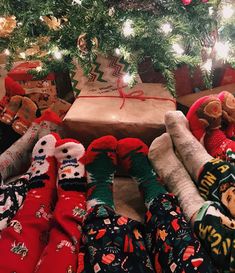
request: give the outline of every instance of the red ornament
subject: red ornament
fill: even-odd
[[[182,0],[182,2],[184,5],[188,5],[193,1],[191,0]]]
[[[196,259],[192,259],[192,262],[191,260],[193,267],[194,265],[195,270],[196,269],[202,264],[203,260],[203,258],[194,258]]]

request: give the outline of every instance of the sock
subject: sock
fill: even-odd
[[[54,155],[55,145],[60,136],[53,134],[49,134],[38,141],[35,146],[32,153],[33,160],[29,172],[29,191],[22,206],[13,219],[9,227],[8,227],[1,232],[0,248],[2,252],[0,256],[0,272],[32,273],[41,254],[47,242],[48,233],[51,226],[52,215],[51,214],[53,205],[52,204],[54,199],[57,170]]]
[[[157,181],[157,176],[149,162],[147,157],[148,151],[148,146],[139,139],[135,138],[126,138],[118,141],[117,151],[120,163],[123,167],[129,174],[138,184],[140,190],[143,194],[145,204],[148,209],[155,197],[162,193],[166,193],[166,191],[162,185]]]
[[[40,112],[36,104],[30,99],[26,97],[23,97],[21,106],[17,112],[14,118],[14,120],[12,124],[12,127],[18,134],[23,135],[27,130],[31,124],[36,118],[40,113]]]
[[[6,106],[1,114],[0,118],[0,122],[7,124],[12,124],[12,123],[17,112],[21,106],[23,98],[22,96],[17,95],[12,97],[11,98],[9,102]]]
[[[29,168],[32,150],[34,146],[38,139],[38,133],[40,129],[40,125],[36,123],[32,123],[32,124],[25,134],[22,136],[17,140],[0,155],[0,172],[4,181],[10,177],[19,175],[23,173]]]
[[[193,136],[188,127],[188,122],[186,118],[181,111],[168,111],[165,116],[165,122],[167,131],[170,135],[178,153],[179,153],[184,165],[191,176],[194,180],[196,182],[201,169],[206,163],[212,159],[212,156],[210,156],[200,142]]]
[[[39,273],[58,272],[56,273],[73,272],[77,272],[78,262],[78,255],[80,246],[81,234],[81,227],[86,214],[86,208],[85,187],[86,183],[85,178],[85,169],[84,160],[85,150],[82,144],[75,140],[71,139],[64,139],[57,142],[55,151],[55,155],[58,165],[58,177],[57,190],[58,200],[53,215],[54,225],[50,233],[50,239],[47,246],[43,252],[36,268],[35,272]],[[56,263],[52,263],[52,261],[56,261]]]
[[[93,141],[89,146],[87,150],[86,157],[87,184],[88,188],[87,195],[87,210],[99,204],[106,205],[114,209],[113,194],[113,184],[114,174],[116,170],[116,163],[117,159],[116,156],[116,152],[117,140],[112,136],[105,136],[100,138]]]
[[[200,195],[194,183],[182,164],[178,159],[175,154],[173,150],[172,143],[169,133],[165,133],[154,140],[151,145],[149,151],[149,158],[154,168],[158,173],[170,191],[177,196],[181,207],[187,219],[187,220],[191,220],[192,216],[201,208],[205,201]]]

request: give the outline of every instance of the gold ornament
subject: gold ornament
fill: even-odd
[[[78,37],[77,44],[78,49],[80,50],[82,54],[86,54],[88,53],[87,42],[87,35],[88,34],[84,33],[82,34]],[[91,39],[92,46],[92,50],[94,51],[98,49],[98,39],[95,37]]]
[[[10,16],[6,17],[0,17],[0,36],[1,38],[5,38],[9,36],[12,33],[16,26],[16,17],[14,16]]]
[[[51,29],[55,31],[59,30],[61,26],[61,19],[57,19],[56,17],[52,16],[43,16],[42,18],[46,25]]]

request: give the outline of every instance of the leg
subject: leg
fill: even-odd
[[[50,240],[43,252],[36,268],[35,272],[42,273],[55,272],[59,273],[70,272],[77,272],[78,262],[78,254],[80,249],[81,233],[82,226],[86,213],[85,184],[85,168],[83,162],[85,150],[82,144],[72,139],[65,139],[63,140],[59,140],[56,145],[55,154],[58,164],[58,177],[57,190],[58,200],[53,215],[54,221],[54,225],[50,233]],[[56,261],[55,263],[51,261]]]
[[[112,188],[113,178],[116,167],[116,152],[117,140],[110,136],[106,136],[92,142],[88,148],[86,159],[87,157],[88,187],[88,205],[89,213],[84,226],[84,230],[85,253],[85,265],[90,267],[86,272],[108,272],[153,273],[152,265],[146,251],[141,232],[141,226],[138,222],[116,214],[114,210]],[[81,268],[79,272],[81,272],[85,269]]]
[[[55,145],[60,136],[50,134],[39,140],[35,146],[32,153],[33,159],[30,169],[30,174],[29,185],[30,189],[25,200],[23,205],[11,222],[9,227],[5,229],[1,232],[0,249],[1,249],[0,262],[0,272],[7,272],[30,273],[34,271],[35,266],[46,243],[46,238],[51,225],[51,214],[53,201],[55,197],[56,169],[54,154]]]
[[[156,271],[172,272],[176,270],[176,272],[198,272],[199,269],[202,272],[212,272],[213,267],[202,249],[200,243],[193,234],[189,225],[186,221],[177,203],[176,199],[172,194],[168,194],[160,183],[147,158],[148,150],[147,146],[141,141],[137,139],[124,139],[118,142],[118,153],[123,165],[129,173],[137,182],[141,191],[143,191],[143,195],[146,203],[148,208],[146,215],[146,225],[147,237],[146,235],[147,246],[152,258]],[[200,264],[195,269],[193,264],[194,260],[200,259]],[[194,251],[194,255],[187,257],[185,257],[188,250]],[[151,202],[146,202],[150,198],[151,198]]]
[[[209,155],[199,141],[193,136],[188,127],[188,122],[186,118],[181,111],[168,111],[165,116],[165,121],[168,133],[170,134],[174,144],[183,161],[184,165],[194,180],[197,181],[198,176],[202,166],[212,159],[212,156]]]

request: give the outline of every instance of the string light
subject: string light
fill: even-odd
[[[72,4],[75,5],[77,4],[80,5],[82,4],[82,0],[73,0]]]
[[[172,47],[173,49],[177,55],[182,55],[184,53],[184,49],[177,43],[175,43],[175,45],[174,43]]]
[[[38,72],[42,71],[42,66],[38,66],[34,69]]]
[[[133,21],[128,19],[124,22],[123,27],[124,28],[122,28],[124,36],[126,37],[134,35],[134,30],[132,26],[133,22]]]
[[[222,15],[224,19],[228,19],[231,18],[234,12],[234,11],[231,5],[224,5],[222,9]]]
[[[10,54],[10,50],[9,49],[5,49],[4,52],[5,55],[9,56]]]
[[[128,73],[124,75],[123,78],[123,82],[127,84],[131,83],[133,80],[133,75],[131,75]]]
[[[208,59],[201,67],[202,69],[208,72],[210,72],[212,68],[212,59]]]
[[[20,58],[25,59],[26,59],[26,53],[24,52],[22,52],[19,54]]]
[[[62,59],[63,54],[62,53],[58,48],[55,48],[53,51],[53,57],[58,60]]]
[[[166,34],[170,34],[168,33],[172,32],[172,26],[168,23],[166,23],[161,26],[161,30]]]
[[[122,55],[121,54],[121,52],[119,48],[116,48],[115,50],[115,54],[118,56]]]
[[[220,59],[227,59],[229,54],[230,48],[230,44],[228,42],[224,43],[220,42],[218,42],[216,43],[214,48],[217,54],[217,57]]]

